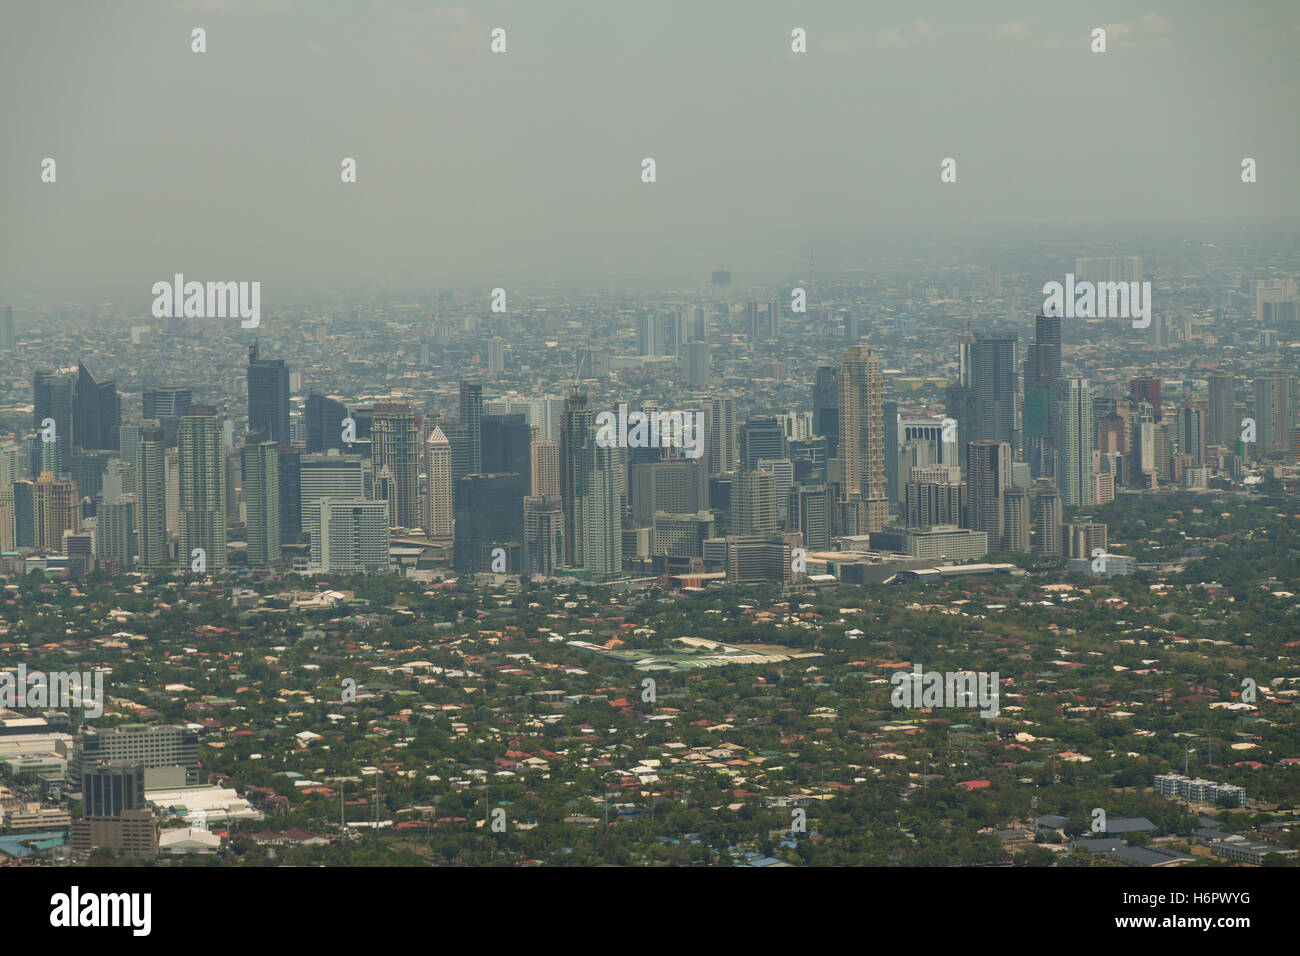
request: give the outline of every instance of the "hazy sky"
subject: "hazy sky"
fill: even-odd
[[[700,0],[480,2],[452,5],[406,0],[0,1],[0,302],[74,292],[148,304],[151,284],[181,271],[194,280],[262,280],[265,302],[274,303],[274,286],[341,288],[356,282],[424,283],[461,288],[637,272],[706,276],[709,268],[782,268],[817,252],[819,266],[860,265],[845,250],[905,223],[961,232],[1004,223],[1084,223],[1298,215],[1300,2],[1135,2],[789,2]],[[1240,162],[1246,155],[1258,161],[1258,183],[1240,183]],[[1108,25],[1108,53],[1090,53],[1090,32]],[[358,161],[358,183],[339,181],[343,157]],[[507,53],[488,51],[493,27],[507,30]],[[807,30],[808,53],[791,53],[792,28]],[[657,183],[641,183],[641,158],[657,160]],[[957,159],[957,183],[939,182],[944,157]],[[192,28],[207,29],[207,53],[191,53]],[[57,183],[39,181],[44,157],[57,160]]]

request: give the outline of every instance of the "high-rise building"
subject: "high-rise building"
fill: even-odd
[[[284,360],[259,359],[259,347],[256,341],[249,349],[249,360],[247,372],[248,410],[248,430],[265,432],[276,445],[291,445],[289,408],[290,404],[290,381],[289,370]]]
[[[628,497],[633,525],[639,527],[650,526],[657,511],[677,514],[693,514],[709,509],[708,478],[702,460],[678,459],[667,459],[660,461],[630,464],[628,470]]]
[[[250,568],[274,568],[280,563],[281,555],[280,483],[279,476],[280,455],[278,446],[272,440],[258,441],[262,433],[251,433],[242,453],[243,487],[246,510],[247,557]]]
[[[1004,521],[1004,533],[1000,548],[1007,552],[1027,552],[1031,549],[1030,526],[1031,504],[1027,489],[1014,485],[1005,492],[1003,505]]]
[[[1034,502],[1034,513],[1035,531],[1033,550],[1038,554],[1061,556],[1064,552],[1062,537],[1063,510],[1059,493],[1054,485],[1039,489]]]
[[[839,369],[832,366],[822,366],[817,369],[813,389],[812,405],[813,409],[813,430],[815,435],[826,437],[827,442],[827,458],[835,458],[838,454],[839,426],[839,388],[838,381]],[[852,341],[857,341],[856,335]]]
[[[683,378],[687,387],[693,389],[707,388],[711,381],[711,347],[707,342],[697,341],[683,345],[682,358]]]
[[[969,529],[986,532],[989,548],[1001,549],[1007,529],[1006,513],[1007,493],[1012,488],[1011,469],[1011,445],[1005,441],[979,440],[967,445],[968,463],[968,515]]]
[[[81,507],[80,496],[74,481],[70,479],[58,479],[48,472],[42,472],[33,486],[35,549],[44,551],[57,552],[62,550],[65,531],[81,532]]]
[[[707,441],[708,471],[711,476],[734,471],[738,460],[738,440],[737,423],[734,400],[729,398],[712,398],[705,402]]]
[[[1148,377],[1133,379],[1130,384],[1130,393],[1133,398],[1148,402],[1152,407],[1155,421],[1159,422],[1162,418],[1162,410],[1161,395],[1162,379]]]
[[[314,392],[307,397],[307,436],[306,449],[308,453],[320,453],[330,449],[347,450],[343,437],[344,421],[349,417],[347,408],[344,404]]]
[[[452,454],[450,444],[440,427],[435,426],[425,444],[426,493],[423,525],[426,535],[444,537],[453,535],[453,516]]]
[[[417,528],[420,524],[419,479],[420,455],[418,423],[408,403],[383,403],[375,406],[371,427],[372,457],[377,476],[386,469],[391,479],[392,494],[390,507],[395,526],[403,528]]]
[[[589,407],[586,393],[573,389],[566,401],[562,416],[560,451],[561,495],[564,519],[565,566],[578,567],[582,562],[583,547],[581,539],[582,528],[579,500],[582,489],[582,472],[580,465],[584,449],[594,442],[594,414]]]
[[[453,552],[453,566],[461,575],[493,571],[493,551],[498,549],[505,554],[504,573],[520,574],[522,550],[525,541],[524,514],[524,500],[529,494],[527,474],[512,472],[470,475],[457,482],[454,491],[455,538]]]
[[[41,440],[39,460],[31,463],[31,470],[36,474],[43,470],[59,476],[67,469],[72,443],[73,422],[72,417],[73,396],[72,381],[60,372],[50,371],[39,371],[34,378],[34,426]],[[52,423],[54,430],[52,441],[45,441],[47,422]]]
[[[98,383],[83,363],[78,361],[78,375],[72,413],[73,445],[82,449],[117,450],[119,446],[119,432],[121,421],[121,406],[115,383],[111,381]]]
[[[280,539],[282,546],[297,544],[302,534],[300,452],[293,448],[282,446],[278,450],[279,503],[280,525]]]
[[[320,569],[331,572],[362,572],[370,574],[382,573],[388,569],[389,551],[389,527],[387,502],[357,498],[322,498],[315,507],[319,522],[318,534],[313,540],[313,561]]]
[[[579,485],[577,500],[581,522],[582,567],[588,569],[596,580],[609,580],[622,574],[622,506],[619,493],[619,449],[611,446],[602,446],[594,440],[594,432],[588,431],[588,440],[579,458]]]
[[[1209,395],[1206,434],[1207,444],[1212,447],[1235,447],[1240,433],[1239,419],[1236,414],[1236,379],[1224,370],[1214,370],[1208,376]]]
[[[948,389],[949,415],[955,419],[964,443],[985,440],[1005,441],[1017,448],[1019,431],[1016,419],[1019,389],[1019,370],[1016,363],[1017,339],[1013,334],[970,339],[969,332],[961,343],[961,376],[957,384]]]
[[[531,429],[522,413],[504,415],[485,415],[481,417],[482,470],[486,473],[517,473],[531,478]]]
[[[181,419],[178,430],[178,468],[179,490],[178,514],[179,558],[183,566],[194,567],[194,559],[201,556],[208,572],[226,567],[227,550],[226,473],[223,451],[223,424],[216,407],[211,405],[191,405]]]
[[[853,346],[844,351],[838,378],[839,390],[839,455],[843,463],[842,501],[849,506],[843,510],[853,513],[854,521],[844,523],[858,534],[882,530],[888,521],[888,503],[886,498],[883,399],[883,375],[878,357],[869,346]]]
[[[142,431],[136,458],[136,493],[138,505],[138,541],[140,564],[151,570],[162,568],[168,564],[167,502],[165,476],[165,436],[162,428],[146,428]]]
[[[1024,372],[1023,428],[1025,447],[1025,456],[1034,477],[1052,476],[1055,472],[1055,437],[1052,431],[1055,420],[1054,404],[1061,379],[1061,316],[1038,315],[1036,319],[1035,342],[1028,347]]]
[[[777,459],[785,457],[785,439],[784,428],[779,419],[772,416],[760,416],[749,419],[739,430],[740,454],[743,470],[754,470],[760,458]]]
[[[145,389],[142,398],[143,419],[157,422],[163,431],[166,447],[176,447],[177,433],[180,419],[192,403],[192,392],[190,388],[172,387]]]
[[[505,370],[505,349],[504,338],[495,335],[490,341],[488,350],[489,356],[489,375],[495,378],[503,375]]]
[[[1175,417],[1175,426],[1177,441],[1180,453],[1190,456],[1192,466],[1202,467],[1206,460],[1206,423],[1207,415],[1201,404],[1185,403],[1179,407]]]
[[[12,306],[6,306],[0,313],[0,350],[12,350],[16,342],[15,329]]]
[[[967,526],[968,490],[966,482],[934,481],[919,481],[915,480],[905,485],[904,505],[905,525],[910,528],[920,528],[941,525]]]
[[[734,533],[741,534],[768,533],[778,530],[777,500],[773,473],[767,471],[754,470],[740,472],[733,483],[729,527]]]
[[[303,533],[308,536],[311,548],[311,565],[320,567],[323,561],[319,530],[321,500],[325,498],[343,500],[367,499],[363,469],[364,461],[361,456],[340,454],[335,450],[322,454],[299,456],[300,509]]]
[[[531,490],[533,496],[544,497],[559,497],[561,493],[560,472],[560,451],[558,442],[548,439],[538,439],[531,442],[530,455],[532,472],[531,477]]]
[[[482,384],[463,380],[460,384],[459,398],[460,404],[460,421],[468,436],[469,469],[465,474],[479,474],[483,472],[481,429],[481,420],[483,413]],[[453,462],[455,465],[455,449],[453,443]]]
[[[789,530],[801,533],[807,550],[824,550],[830,546],[830,518],[831,502],[828,487],[824,484],[796,484],[790,491],[789,513],[790,517]]]
[[[1058,424],[1055,431],[1058,436],[1058,481],[1063,504],[1069,508],[1094,504],[1093,459],[1094,436],[1092,399],[1088,380],[1077,375],[1063,380],[1059,389]]]
[[[1295,424],[1294,377],[1287,372],[1271,372],[1254,381],[1255,414],[1257,429],[1257,440],[1260,453],[1266,455],[1291,455]]]
[[[563,510],[561,497],[552,495],[533,495],[524,499],[524,572],[529,574],[551,576],[564,564]]]

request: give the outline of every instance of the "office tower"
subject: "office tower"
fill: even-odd
[[[225,472],[225,510],[228,528],[241,524],[242,511],[240,501],[240,493],[243,482],[241,456],[237,453],[223,453],[223,465]],[[252,432],[252,436],[260,436],[264,433]]]
[[[732,507],[729,526],[734,533],[745,534],[775,532],[779,526],[774,475],[770,472],[753,470],[739,473],[733,483],[731,502]]]
[[[883,391],[883,377],[878,357],[869,346],[856,346],[845,349],[838,378],[839,390],[839,452],[843,465],[843,481],[842,500],[845,504],[846,527],[855,527],[854,533],[860,534],[883,529],[888,521],[888,504],[885,497]]]
[[[163,431],[166,447],[175,447],[180,419],[192,403],[192,392],[190,388],[165,387],[145,390],[142,397],[143,419],[156,421]]]
[[[759,458],[756,470],[772,472],[773,476],[773,496],[776,503],[779,526],[783,526],[788,519],[788,502],[790,491],[794,484],[794,472],[793,463],[789,458],[775,459]]]
[[[72,414],[73,397],[71,380],[59,372],[41,371],[34,376],[34,426],[40,438],[47,434],[45,422],[51,419],[54,429],[53,441],[43,441],[39,447],[41,454],[38,462],[30,463],[39,466],[39,470],[49,471],[55,475],[62,474],[66,468],[70,453],[73,429]]]
[[[780,338],[782,329],[781,327],[783,310],[781,301],[778,299],[774,299],[769,303],[768,312],[771,338]]]
[[[1059,391],[1059,409],[1056,433],[1059,437],[1058,454],[1059,467],[1058,480],[1063,504],[1067,507],[1079,507],[1093,504],[1093,479],[1092,470],[1094,435],[1092,402],[1088,380],[1076,375],[1062,381]]]
[[[1162,418],[1161,389],[1162,382],[1161,378],[1140,378],[1131,380],[1130,387],[1130,393],[1133,398],[1148,402],[1152,407],[1155,421],[1159,422]]]
[[[530,444],[530,455],[532,468],[531,481],[531,491],[533,496],[544,497],[557,497],[561,495],[560,472],[560,451],[558,442],[548,439],[537,439]]]
[[[134,494],[121,495],[116,502],[102,501],[98,508],[96,527],[96,553],[98,562],[114,574],[125,572],[133,566],[137,551],[137,537],[135,529],[136,501]]]
[[[845,342],[851,344],[856,344],[861,338],[860,323],[856,313],[849,311],[844,314],[843,329]]]
[[[503,337],[495,336],[489,341],[489,358],[488,367],[489,375],[495,378],[503,375],[505,370],[505,347]]]
[[[715,518],[709,511],[690,514],[676,514],[661,512],[655,515],[651,533],[651,542],[648,548],[648,554],[685,558],[702,558],[704,542],[715,536]]]
[[[707,342],[698,341],[685,344],[683,348],[682,358],[683,378],[687,387],[693,389],[701,389],[707,387],[711,381],[711,347]]]
[[[992,337],[973,337],[967,330],[959,344],[959,380],[948,389],[948,414],[955,419],[963,443],[984,440],[1006,441],[1016,447],[1019,431],[1016,420],[1016,410],[1019,388],[1019,371],[1016,366],[1017,338],[1011,334]]]
[[[362,456],[339,454],[336,449],[323,454],[299,456],[300,509],[303,533],[308,536],[311,546],[311,561],[314,566],[320,566],[323,560],[320,544],[319,528],[321,499],[335,499],[342,500],[367,499]]]
[[[913,480],[904,486],[904,506],[905,526],[911,528],[922,528],[941,525],[967,526],[969,504],[967,483],[959,481],[931,481]]]
[[[1033,550],[1038,554],[1059,556],[1064,554],[1063,539],[1063,510],[1060,495],[1055,487],[1050,485],[1039,489],[1034,502],[1034,513],[1035,531]]]
[[[835,458],[838,454],[839,426],[839,402],[838,367],[822,366],[817,369],[813,389],[813,430],[815,435],[826,437],[827,443],[827,458]]]
[[[790,530],[800,532],[807,550],[824,550],[830,547],[830,501],[829,490],[825,484],[796,484],[790,491],[789,500]]]
[[[481,420],[483,412],[482,384],[462,380],[460,384],[459,398],[460,406],[460,423],[465,428],[468,441],[469,461],[469,469],[465,474],[478,474],[483,472],[481,429]],[[460,471],[456,464],[455,443],[453,441],[453,470]],[[448,434],[449,441],[452,436]]]
[[[481,421],[482,464],[483,472],[491,474],[512,472],[527,476],[531,482],[531,429],[522,413],[505,415],[483,415]]]
[[[1108,549],[1108,527],[1105,523],[1087,522],[1074,522],[1065,529],[1067,538],[1066,542],[1068,558],[1091,558],[1093,551],[1099,548],[1104,552]]]
[[[630,464],[628,470],[628,496],[633,525],[639,527],[650,526],[657,511],[677,514],[693,514],[709,508],[708,477],[702,460],[670,459],[656,462]]]
[[[377,477],[386,469],[392,481],[392,508],[395,526],[403,528],[416,528],[420,523],[419,486],[420,451],[418,426],[416,418],[409,405],[404,403],[385,403],[376,405],[371,427],[372,457]]]
[[[291,445],[289,406],[290,396],[289,370],[284,360],[259,359],[259,344],[255,341],[249,349],[249,360],[247,372],[248,430],[267,433],[268,439],[279,445]]]
[[[1240,433],[1240,427],[1236,412],[1235,395],[1236,379],[1224,370],[1215,370],[1208,375],[1209,397],[1207,423],[1207,443],[1211,446],[1235,447]]]
[[[58,550],[67,557],[67,567],[69,575],[79,575],[89,573],[95,569],[94,547],[95,535],[91,532],[74,531],[69,529],[63,532],[61,546]]]
[[[200,549],[208,572],[225,568],[227,553],[226,472],[222,446],[223,423],[214,405],[191,405],[181,419],[178,430],[178,468],[179,490],[178,512],[179,560],[184,568],[193,568]]]
[[[1294,379],[1291,374],[1283,372],[1271,372],[1254,381],[1255,412],[1258,448],[1261,454],[1290,456],[1295,422]]]
[[[707,337],[707,321],[704,307],[695,307],[690,309],[687,317],[688,327],[688,341],[701,342],[705,341]]]
[[[323,498],[318,501],[314,512],[318,515],[319,531],[313,538],[313,565],[327,572],[360,572],[375,574],[387,571],[389,559],[389,515],[387,503],[381,500],[368,500],[360,498]]]
[[[12,306],[6,306],[0,313],[0,350],[12,350],[16,342],[15,329]]]
[[[524,528],[524,499],[529,496],[527,475],[513,472],[472,475],[460,479],[454,490],[454,505],[455,537],[453,551],[453,566],[458,573],[469,574],[493,571],[493,550],[501,549],[505,556],[504,573],[517,574],[522,570],[519,559],[525,539]]]
[[[14,492],[14,484],[23,479],[22,462],[22,447],[15,442],[0,445],[0,552],[10,552],[17,549]]]
[[[138,524],[138,542],[140,562],[144,567],[151,570],[163,567],[168,563],[167,499],[165,477],[165,434],[161,428],[146,428],[142,430],[136,458],[136,488]]]
[[[256,441],[262,433],[252,433],[242,452],[243,487],[246,510],[247,557],[249,568],[274,568],[280,563],[281,553],[280,479],[279,474],[280,455],[278,446],[272,440]]]
[[[343,404],[327,397],[313,392],[307,398],[307,436],[306,449],[308,453],[320,453],[330,449],[347,450],[346,444],[343,439],[344,421],[349,417],[347,407]]]
[[[62,551],[64,531],[81,532],[81,509],[80,496],[74,481],[70,479],[56,479],[50,472],[42,472],[33,486],[35,549],[43,551],[58,552]]]
[[[441,428],[436,425],[425,443],[425,464],[426,482],[425,511],[423,519],[423,527],[428,536],[446,537],[452,535],[454,511],[453,502],[452,453],[450,444]]]
[[[1000,546],[1003,551],[1015,553],[1031,551],[1030,516],[1031,507],[1029,495],[1025,488],[1013,485],[1004,494],[1003,512],[1004,516],[1004,534]]]
[[[896,401],[885,401],[883,405],[883,415],[885,434],[885,460],[886,498],[892,504],[901,504],[902,498],[900,475],[900,433],[901,419]]]
[[[1024,372],[1023,428],[1025,447],[1025,457],[1030,466],[1032,477],[1054,476],[1055,472],[1055,437],[1052,431],[1055,420],[1054,402],[1061,378],[1061,316],[1038,315],[1036,319],[1034,343],[1028,346]]]
[[[622,543],[621,528],[622,506],[619,494],[619,448],[602,447],[594,441],[594,432],[588,432],[589,440],[580,460],[580,483],[578,502],[581,519],[582,566],[588,569],[596,580],[609,580],[622,574]]]
[[[119,446],[119,430],[121,422],[121,405],[114,381],[98,383],[83,363],[79,361],[76,388],[72,411],[73,445],[82,449],[117,450]]]
[[[734,400],[729,398],[714,398],[708,400],[705,405],[706,416],[708,469],[710,475],[716,475],[735,471],[738,456],[737,424]]]
[[[579,511],[579,497],[581,490],[581,474],[580,463],[583,451],[594,439],[594,415],[589,407],[586,394],[573,389],[566,401],[562,416],[560,452],[561,492],[564,520],[565,564],[570,567],[581,566],[583,549],[580,536],[582,528]]]
[[[524,499],[524,573],[548,576],[554,575],[564,564],[563,510],[561,497],[552,495],[533,495]]]
[[[280,538],[282,546],[298,543],[302,533],[300,453],[295,449],[282,446],[277,449],[278,463]]]
[[[75,481],[82,496],[94,500],[101,492],[104,472],[116,453],[108,450],[85,451],[74,445],[67,463],[66,473]]]
[[[36,527],[34,482],[24,480],[13,483],[13,507],[15,534],[15,547],[20,548],[36,548]]]
[[[1189,402],[1180,406],[1175,416],[1175,427],[1178,446],[1180,453],[1190,456],[1191,464],[1196,467],[1204,466],[1206,459],[1206,422],[1207,414],[1201,406]]]
[[[1005,511],[1007,493],[1011,486],[1011,446],[1006,441],[980,440],[968,444],[968,520],[970,529],[986,532],[990,549],[1001,549],[1006,529]]]
[[[739,433],[741,462],[743,470],[754,470],[757,466],[757,461],[762,458],[776,459],[785,458],[785,440],[784,429],[779,419],[772,416],[760,416],[749,419],[740,429]]]

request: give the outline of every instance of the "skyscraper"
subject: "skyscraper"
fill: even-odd
[[[564,518],[565,565],[571,567],[581,566],[583,550],[581,539],[582,523],[580,519],[579,499],[582,489],[582,470],[580,466],[583,450],[593,441],[594,415],[589,407],[586,394],[574,388],[566,400],[562,416],[560,451],[561,493]]]
[[[784,427],[778,418],[771,416],[759,416],[750,418],[740,429],[740,454],[743,470],[755,470],[759,459],[779,459],[785,457],[785,436]]]
[[[847,505],[845,527],[855,527],[858,534],[882,530],[888,519],[884,465],[883,375],[878,357],[869,346],[853,346],[844,351],[839,376],[839,455],[843,463],[842,501]]]
[[[711,347],[707,342],[698,341],[689,343],[683,346],[682,357],[683,378],[687,388],[700,389],[707,387],[711,380]]]
[[[276,443],[270,440],[260,441],[262,433],[251,433],[242,453],[244,499],[246,508],[247,557],[250,568],[273,568],[279,564],[281,556],[280,486],[279,475],[280,454]]]
[[[71,380],[58,371],[38,371],[34,378],[34,426],[42,440],[40,459],[32,470],[37,473],[41,470],[47,470],[55,475],[62,474],[68,466],[73,432],[72,411],[73,398]],[[45,441],[47,421],[52,422],[54,429],[53,441]]]
[[[1152,406],[1156,423],[1162,419],[1161,391],[1162,379],[1148,377],[1133,379],[1130,384],[1130,394],[1134,398],[1149,402]]]
[[[559,497],[561,493],[560,474],[560,451],[558,442],[547,439],[538,439],[531,442],[530,453],[532,470],[531,481],[531,491],[533,496]]]
[[[767,533],[778,530],[777,500],[773,472],[752,470],[739,473],[733,484],[731,503],[732,508],[729,527],[733,533],[742,534]]]
[[[425,445],[426,494],[423,527],[427,535],[445,537],[453,534],[452,454],[449,442],[439,426],[435,426]]]
[[[280,523],[280,540],[282,545],[297,544],[302,532],[300,453],[293,448],[282,446],[278,448],[279,505]]]
[[[302,530],[310,539],[310,566],[325,567],[320,526],[323,499],[347,501],[366,499],[362,457],[358,455],[344,455],[332,450],[328,453],[301,456],[299,462],[300,507],[302,519]],[[359,520],[370,521],[368,513]]]
[[[1257,439],[1259,450],[1264,455],[1282,454],[1290,458],[1295,424],[1294,377],[1288,372],[1271,372],[1254,381],[1255,413],[1257,424]]]
[[[461,380],[459,393],[460,405],[460,422],[467,431],[470,456],[468,474],[478,474],[483,472],[481,429],[481,420],[483,412],[482,384]]]
[[[168,563],[166,490],[165,477],[165,436],[162,428],[146,428],[142,431],[136,458],[136,472],[138,511],[138,542],[140,563],[150,570],[164,567]]]
[[[177,431],[180,419],[192,403],[192,392],[189,388],[171,387],[145,389],[142,398],[143,419],[156,421],[163,430],[166,447],[175,447],[177,439]]]
[[[482,465],[484,473],[519,473],[531,479],[532,468],[530,459],[531,429],[522,413],[505,415],[485,415],[481,417]]]
[[[35,544],[37,550],[56,552],[63,551],[64,531],[80,532],[81,526],[80,498],[75,482],[70,479],[58,479],[48,472],[42,472],[35,483],[33,493]]]
[[[179,557],[183,566],[192,568],[200,550],[208,572],[226,567],[227,525],[225,482],[226,478],[222,444],[222,421],[214,405],[191,405],[180,421],[178,432],[179,495],[178,510]]]
[[[372,457],[377,476],[386,468],[391,477],[393,493],[392,513],[397,527],[414,528],[420,525],[419,484],[420,449],[419,444],[419,433],[415,416],[407,403],[384,403],[375,406],[371,429]]]
[[[318,508],[319,520],[318,545],[313,544],[313,557],[318,556],[318,566],[325,571],[379,573],[387,571],[389,558],[388,508],[384,501],[358,499],[326,498],[320,500]]]
[[[1088,380],[1077,375],[1062,381],[1059,391],[1058,425],[1055,432],[1059,437],[1058,459],[1059,463],[1058,481],[1063,505],[1067,507],[1079,507],[1093,504],[1093,450],[1094,440],[1093,407]]]
[[[6,306],[0,313],[0,350],[10,350],[14,348],[16,338],[12,306]]]
[[[248,430],[265,432],[270,440],[279,445],[291,445],[289,410],[290,387],[288,367],[282,359],[272,360],[258,358],[259,347],[256,341],[250,346],[247,376],[248,404]]]
[[[1213,446],[1235,447],[1240,433],[1239,420],[1236,415],[1235,395],[1236,379],[1224,370],[1215,370],[1208,375],[1209,397],[1206,436],[1208,445]]]
[[[737,424],[734,400],[730,398],[712,398],[705,403],[707,438],[708,471],[711,476],[734,471],[738,457],[737,452]]]
[[[1024,373],[1024,393],[1023,426],[1025,445],[1025,456],[1034,477],[1053,476],[1055,472],[1055,453],[1056,437],[1052,431],[1055,420],[1054,404],[1061,377],[1061,316],[1038,315],[1036,319],[1035,342],[1028,347]]]
[[[1038,554],[1059,556],[1063,554],[1063,511],[1059,493],[1054,485],[1040,488],[1034,502],[1035,533],[1033,549]]]
[[[548,495],[533,495],[524,500],[524,573],[539,575],[552,575],[564,564],[563,521],[563,509],[560,497]]]
[[[348,408],[341,403],[322,395],[313,392],[307,398],[307,453],[320,453],[330,449],[347,450],[343,437],[343,421],[348,418]]]
[[[73,426],[73,446],[85,449],[118,449],[121,418],[120,399],[113,381],[98,383],[83,363],[79,362],[76,389],[72,412]]]
[[[812,397],[814,434],[825,437],[827,441],[827,458],[838,457],[839,426],[839,401],[838,368],[829,365],[817,368]]]
[[[1012,486],[1011,471],[1011,446],[1005,441],[979,440],[968,444],[968,519],[971,530],[987,532],[989,549],[1001,549],[1006,531],[1006,496]]]
[[[524,501],[528,491],[528,475],[513,473],[470,474],[458,481],[454,490],[455,537],[453,552],[453,564],[457,573],[468,574],[493,571],[493,550],[500,549],[505,558],[503,572],[517,574],[522,570],[521,557],[524,540]]]

